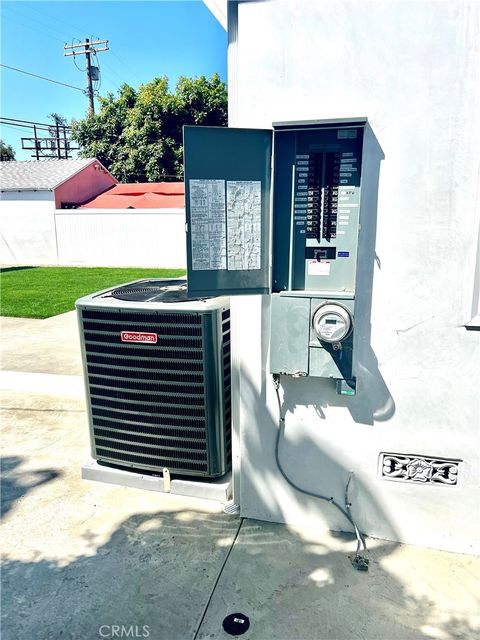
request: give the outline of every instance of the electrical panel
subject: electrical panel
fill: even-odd
[[[365,252],[372,242],[362,242],[361,226],[378,178],[378,145],[366,118],[342,120],[273,123],[273,131],[200,127],[184,127],[184,142],[186,191],[188,285],[191,295],[271,293],[270,372],[278,374],[332,378],[336,380],[338,393],[355,394],[355,365],[356,309],[358,297],[357,282],[363,261],[372,259]]]

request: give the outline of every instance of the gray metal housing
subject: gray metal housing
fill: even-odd
[[[351,388],[355,390],[356,366],[358,345],[364,343],[369,331],[375,236],[375,217],[380,162],[384,155],[366,118],[344,120],[332,120],[274,124],[275,155],[273,211],[273,286],[271,314],[270,372],[292,375],[307,375],[348,381]],[[335,225],[331,235],[325,233],[324,193],[319,197],[319,206],[324,207],[320,218],[323,224],[316,239],[308,230],[308,211],[303,211],[299,176],[303,170],[296,165],[317,150],[324,153],[337,154],[348,168],[339,168],[338,201],[332,219]],[[353,330],[340,344],[332,345],[320,341],[313,331],[312,322],[316,308],[328,301],[346,308],[353,318]],[[309,269],[317,251],[321,253],[318,258],[318,269]],[[324,175],[318,184],[325,185]]]

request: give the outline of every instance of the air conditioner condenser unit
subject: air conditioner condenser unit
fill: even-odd
[[[166,468],[173,474],[214,478],[224,475],[230,468],[231,446],[230,310],[228,297],[204,298],[188,298],[185,279],[167,280],[141,280],[86,296],[76,302],[80,332],[90,431],[92,456],[100,463],[141,471],[161,473]]]

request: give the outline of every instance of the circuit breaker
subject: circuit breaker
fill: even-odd
[[[364,248],[372,243],[362,243],[362,224],[374,186],[372,178],[378,170],[373,149],[379,146],[366,118],[275,123],[272,130],[184,127],[188,286],[190,295],[205,295],[271,293],[270,372],[279,374],[333,378],[340,393],[355,394],[355,356],[358,296],[363,294],[357,289],[358,273],[367,257]]]

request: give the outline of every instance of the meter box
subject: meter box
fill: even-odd
[[[373,256],[366,255],[374,243],[362,241],[362,223],[376,197],[380,149],[366,118],[351,118],[347,120],[332,120],[274,123],[272,130],[184,127],[188,287],[190,295],[207,295],[268,293],[272,296],[271,317],[270,372],[286,375],[328,377],[340,381],[340,392],[355,393],[355,365],[356,305],[362,291],[358,289],[358,275]]]

